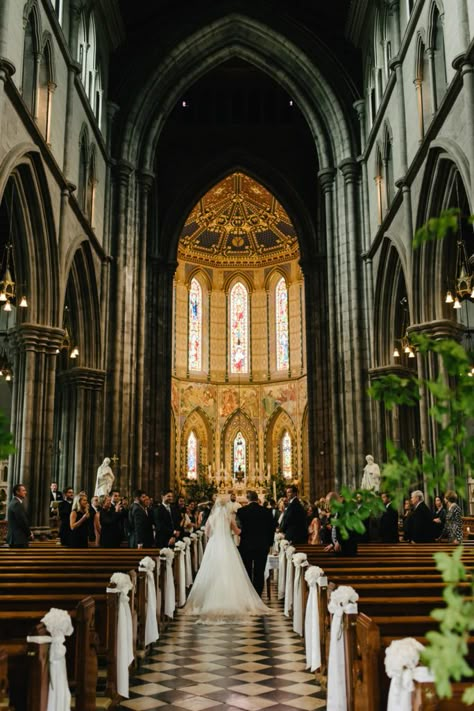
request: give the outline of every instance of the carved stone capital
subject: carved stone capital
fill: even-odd
[[[123,160],[118,161],[115,167],[115,172],[119,183],[121,187],[125,188],[128,186],[131,176],[134,171],[135,167],[132,163],[122,159]]]
[[[151,190],[156,176],[153,172],[145,169],[141,169],[137,174],[137,179],[139,183],[141,189],[143,193],[148,194]]]
[[[326,168],[321,170],[317,173],[323,192],[327,192],[333,187],[336,171],[334,168]]]
[[[369,377],[369,381],[373,382],[383,377],[390,375],[395,375],[399,377],[406,377],[411,375],[414,373],[410,369],[398,364],[390,364],[386,365],[372,368],[368,370]]]
[[[106,372],[107,371],[84,367],[76,367],[62,373],[58,376],[59,382],[78,388],[98,391],[102,389],[106,378]]]
[[[353,101],[353,106],[356,111],[358,118],[360,122],[364,121],[366,113],[366,103],[364,99],[359,99],[354,102]]]
[[[5,81],[7,78],[11,78],[16,71],[15,65],[10,61],[4,57],[0,57],[0,80]]]
[[[464,326],[455,321],[448,319],[442,319],[434,321],[416,324],[414,324],[408,327],[407,332],[409,335],[415,333],[421,333],[433,338],[449,338],[460,342],[464,334],[465,330]]]
[[[356,181],[359,175],[359,171],[360,169],[357,160],[351,158],[347,158],[340,163],[338,167],[341,171],[344,177],[345,182],[348,183]]]
[[[64,336],[64,329],[36,324],[25,323],[18,326],[12,334],[12,338],[17,346],[21,349],[27,351],[41,352],[53,355],[60,346]]]

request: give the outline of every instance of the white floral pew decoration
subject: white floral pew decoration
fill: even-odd
[[[285,595],[286,575],[286,550],[290,544],[289,545],[289,541],[283,538],[279,542],[279,559],[278,582],[278,599],[283,599]]]
[[[414,689],[414,681],[425,682],[431,682],[435,680],[428,668],[423,666],[417,666],[424,646],[414,638],[405,638],[392,641],[385,651],[385,668],[387,675],[391,680],[388,700],[387,711],[412,711],[412,693]]]
[[[183,541],[176,541],[174,549],[179,557],[178,562],[179,567],[178,588],[178,607],[184,606],[186,599],[186,543]]]
[[[293,606],[293,595],[294,573],[294,567],[292,563],[292,558],[296,551],[295,546],[289,545],[286,549],[285,553],[286,557],[286,572],[285,589],[284,612],[285,616],[289,617]]]
[[[317,670],[321,665],[321,648],[319,610],[319,596],[317,588],[327,584],[327,578],[324,573],[323,569],[317,566],[309,566],[305,573],[305,579],[309,587],[309,592],[305,616],[305,636],[306,668],[309,668],[312,672]]]
[[[129,698],[129,666],[134,661],[132,619],[130,607],[130,601],[128,595],[133,586],[130,576],[126,573],[116,572],[111,576],[110,583],[116,587],[106,589],[107,592],[111,592],[119,594],[119,607],[117,637],[117,691],[122,697]]]
[[[175,552],[167,547],[160,550],[160,559],[165,560],[166,567],[165,572],[164,608],[164,615],[169,618],[173,618],[176,605],[176,598],[173,571],[173,561],[175,556]]]
[[[299,552],[292,555],[292,562],[294,566],[293,604],[293,629],[298,635],[303,636],[303,612],[302,589],[302,574],[303,568],[308,567],[307,554]]]
[[[147,608],[145,630],[145,646],[154,643],[159,637],[157,618],[157,602],[155,581],[154,576],[155,562],[151,557],[147,556],[139,562],[139,571],[146,571],[147,579]]]
[[[357,614],[358,609],[356,604],[359,597],[357,593],[352,587],[341,585],[332,592],[328,607],[329,612],[333,615],[331,623],[328,669],[327,698],[327,711],[347,711],[347,692],[346,685],[344,639],[343,634],[343,620],[344,614]]]

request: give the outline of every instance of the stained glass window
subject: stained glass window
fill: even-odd
[[[282,473],[285,478],[292,478],[293,474],[292,469],[292,443],[291,438],[287,430],[283,435],[282,442]]]
[[[241,432],[239,431],[236,436],[234,440],[233,449],[234,456],[233,457],[233,468],[234,474],[239,473],[246,474],[246,442]]]
[[[277,370],[284,370],[288,369],[289,363],[289,339],[288,316],[288,293],[285,280],[283,277],[277,282],[275,293],[276,335],[276,360]]]
[[[198,280],[194,278],[191,282],[189,294],[189,342],[188,346],[189,370],[201,371],[202,367],[202,290]]]
[[[197,479],[197,456],[198,442],[194,431],[191,431],[187,443],[187,477],[190,479]]]
[[[237,282],[231,290],[230,301],[230,339],[231,373],[248,373],[248,295],[247,290],[241,282]]]

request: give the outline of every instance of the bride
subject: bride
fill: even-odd
[[[206,524],[206,531],[209,538],[200,567],[183,611],[184,615],[196,615],[200,617],[199,622],[214,623],[227,622],[231,619],[241,619],[248,615],[266,615],[275,612],[264,604],[252,585],[245,569],[240,555],[233,540],[232,533],[239,535],[240,531],[233,519],[231,502],[227,502],[224,497],[218,497]]]

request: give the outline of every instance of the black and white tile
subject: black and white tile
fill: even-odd
[[[270,605],[277,611],[274,616],[244,620],[232,627],[195,624],[193,618],[178,615],[162,635],[151,656],[146,659],[130,684],[130,699],[122,702],[120,708],[144,711],[163,708],[192,711],[226,709],[230,711],[260,711],[264,709],[294,711],[298,709],[305,711],[325,710],[325,694],[317,684],[314,675],[305,669],[304,641],[292,631],[291,621],[284,617],[280,603],[274,602]]]

